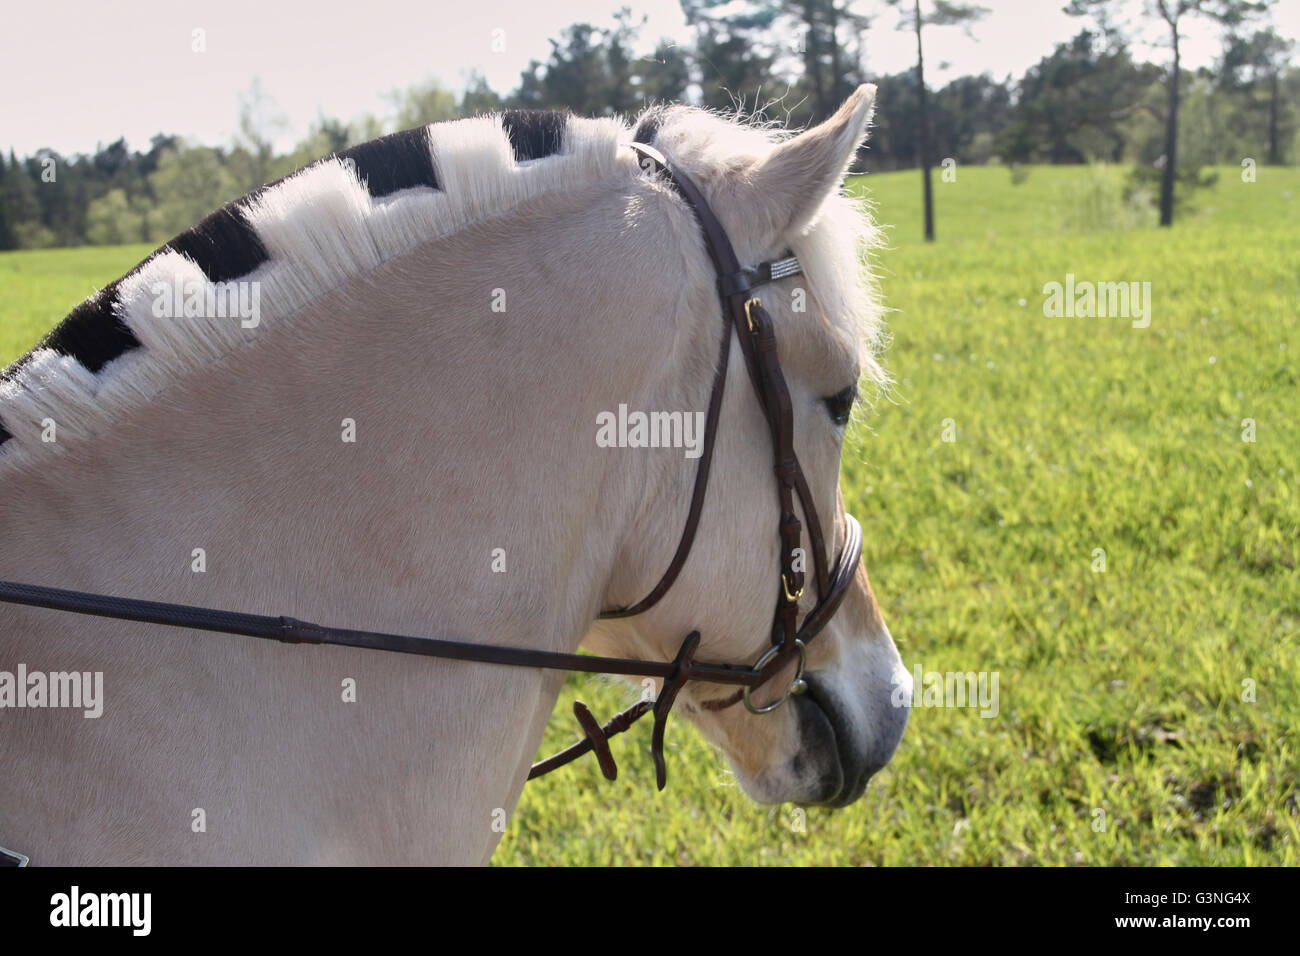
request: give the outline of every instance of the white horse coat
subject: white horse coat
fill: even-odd
[[[563,119],[546,156],[520,156],[527,117],[492,116],[429,126],[413,140],[426,150],[438,183],[378,194],[349,160],[327,159],[262,192],[236,210],[266,255],[236,282],[257,282],[259,319],[157,317],[158,288],[213,277],[175,248],[158,255],[96,299],[137,341],[93,370],[75,354],[40,348],[0,382],[0,579],[311,620],[325,624],[488,643],[668,660],[687,630],[702,631],[701,659],[751,664],[769,644],[776,508],[766,424],[733,354],[709,489],[694,549],[676,585],[654,609],[633,619],[595,623],[597,611],[635,601],[663,573],[684,522],[695,464],[678,449],[603,448],[596,439],[600,417],[618,409],[703,410],[721,332],[712,270],[691,212],[667,185],[643,174],[629,148],[634,131],[616,120]],[[102,715],[53,706],[0,710],[0,842],[42,864],[225,863],[481,863],[489,860],[535,755],[564,674],[330,647],[303,647],[0,605],[0,671],[103,673]],[[825,124],[786,140],[685,107],[653,112],[654,143],[701,185],[748,265],[791,247],[804,263],[803,304],[774,285],[765,291],[795,405],[795,441],[835,555],[844,534],[838,482],[841,436],[821,400],[860,379],[879,385],[880,308],[861,254],[873,234],[863,212],[840,194],[841,176],[867,129],[874,89],[863,86]],[[697,708],[730,689],[691,683],[677,705],[728,757],[742,786],[758,801],[851,802],[894,751],[907,719],[890,694],[910,681],[861,571],[842,608],[809,651],[810,695],[765,716]]]

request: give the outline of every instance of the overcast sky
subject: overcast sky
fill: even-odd
[[[392,107],[384,95],[435,77],[459,92],[472,70],[480,70],[500,94],[513,89],[530,58],[546,59],[551,39],[566,25],[580,20],[607,27],[622,0],[376,0],[331,6],[327,0],[228,0],[180,3],[175,0],[132,0],[116,3],[70,0],[55,5],[24,2],[8,6],[0,42],[0,145],[21,155],[49,146],[63,153],[88,152],[125,134],[131,148],[145,148],[154,132],[177,133],[205,145],[229,144],[237,124],[240,94],[257,78],[289,122],[276,144],[283,150],[301,138],[320,114],[349,120],[367,112],[388,118]],[[1065,0],[982,0],[992,13],[966,36],[957,28],[935,28],[927,34],[928,79],[938,86],[957,75],[990,71],[999,79],[1020,74],[1085,23],[1059,12]],[[895,31],[896,13],[883,12],[867,35],[868,69],[872,75],[896,72],[911,65],[915,46],[909,35]],[[635,13],[649,17],[640,40],[647,51],[660,36],[685,42],[690,37],[677,0],[626,0]],[[1220,48],[1216,31],[1189,21],[1184,62],[1190,68],[1210,63]],[[1281,0],[1275,19],[1285,36],[1300,36],[1300,0]],[[206,52],[192,51],[194,30],[204,30]],[[1143,48],[1139,50],[1165,63],[1164,50]],[[853,6],[868,12],[883,5],[869,0]]]

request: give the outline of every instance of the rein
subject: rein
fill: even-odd
[[[644,166],[662,173],[696,215],[716,272],[724,329],[707,415],[705,436],[685,527],[667,571],[643,599],[625,608],[601,612],[600,619],[628,618],[651,608],[670,589],[689,556],[703,507],[727,374],[733,329],[771,432],[780,514],[781,563],[770,649],[752,666],[698,662],[693,658],[701,640],[698,630],[687,634],[672,661],[649,661],[584,655],[329,627],[284,616],[267,616],[119,597],[0,580],[0,602],[116,619],[275,640],[287,644],[327,644],[489,664],[657,678],[664,684],[655,701],[640,700],[602,726],[580,700],[572,707],[585,737],[580,742],[530,768],[530,780],[594,751],[605,778],[615,780],[618,771],[607,742],[650,711],[655,715],[651,743],[658,789],[665,789],[667,773],[662,749],[667,717],[681,688],[691,680],[740,687],[731,698],[702,705],[714,711],[742,701],[754,713],[767,713],[804,688],[806,645],[836,613],[860,562],[862,538],[859,522],[846,513],[845,542],[833,569],[828,566],[821,526],[808,486],[793,449],[793,416],[791,400],[777,356],[775,333],[770,316],[752,293],[757,287],[800,273],[798,261],[792,256],[742,269],[724,228],[697,187],[651,146],[632,143]],[[798,627],[799,603],[805,592],[804,573],[796,559],[803,527],[792,506],[796,495],[807,518],[819,601]],[[797,657],[797,672],[786,694],[768,706],[755,706],[749,694]]]

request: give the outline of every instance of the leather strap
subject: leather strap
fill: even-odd
[[[645,597],[627,608],[600,612],[600,619],[617,619],[638,615],[656,604],[672,586],[690,554],[701,513],[707,488],[730,355],[730,335],[724,335],[717,362],[717,371],[711,391],[706,417],[705,434],[686,522],[673,558],[659,581]]]
[[[643,661],[459,642],[326,627],[282,616],[263,616],[181,605],[130,599],[0,580],[0,602],[124,620],[278,640],[290,644],[311,643],[332,644],[467,661],[595,673],[609,673],[660,678],[673,685],[668,705],[656,711],[656,724],[662,727],[677,691],[690,680],[757,688],[779,669],[779,658],[761,670],[749,667],[694,662],[693,649],[698,643],[698,631],[687,636],[674,662]],[[846,514],[845,546],[839,558],[829,594],[807,616],[797,635],[806,645],[835,613],[857,568],[861,547],[861,530],[854,517]],[[595,743],[589,730],[585,740],[534,766],[529,779],[551,771],[594,749]],[[605,739],[622,732],[654,706],[642,700],[618,715],[603,727]],[[720,705],[704,705],[713,711],[740,701],[738,696]],[[653,739],[651,748],[662,747],[662,730]],[[683,656],[687,644],[692,644],[692,654]]]
[[[652,607],[665,595],[677,578],[691,552],[707,489],[717,431],[717,425],[727,377],[730,355],[730,343],[736,306],[743,307],[744,296],[755,287],[773,281],[774,272],[780,277],[793,274],[790,265],[774,270],[774,263],[764,263],[753,269],[742,269],[728,236],[700,191],[689,178],[671,168],[661,153],[646,144],[632,143],[631,148],[669,178],[693,212],[703,231],[709,256],[719,277],[717,281],[719,294],[723,302],[723,330],[706,419],[705,434],[686,521],[675,552],[661,578],[642,599],[624,608],[602,611],[600,619],[618,619],[638,615]],[[798,260],[788,258],[779,261],[785,263]]]
[[[789,391],[780,365],[774,327],[767,310],[751,294],[758,286],[795,273],[797,266],[791,258],[749,269],[742,268],[727,233],[700,190],[688,176],[670,166],[661,153],[646,144],[634,143],[631,148],[666,176],[691,209],[704,235],[706,248],[719,277],[717,283],[723,318],[723,334],[706,423],[706,432],[686,523],[667,570],[647,595],[627,608],[601,612],[601,618],[622,618],[640,614],[658,602],[674,583],[691,551],[706,492],[720,406],[727,373],[731,336],[734,330],[771,433],[779,505],[780,575],[771,641],[782,648],[782,658],[795,651],[799,599],[804,589],[804,572],[795,568],[795,549],[801,545],[803,525],[794,511],[793,500],[797,494],[807,522],[819,597],[824,602],[830,595],[830,578],[824,541],[816,509],[793,447],[793,409]],[[772,673],[784,665],[783,659],[773,660]]]
[[[328,644],[474,662],[670,679],[678,672],[677,663],[603,657],[330,627],[282,616],[265,616],[116,597],[0,580],[0,601],[88,615],[270,639],[290,644]],[[722,684],[756,685],[761,673],[742,665],[691,664],[690,679]]]

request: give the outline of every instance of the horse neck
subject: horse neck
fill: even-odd
[[[636,456],[603,453],[594,440],[598,413],[653,390],[646,368],[663,369],[653,336],[630,319],[674,307],[674,296],[636,278],[645,261],[618,236],[627,197],[573,193],[419,248],[336,289],[264,335],[256,345],[177,380],[155,401],[37,468],[8,476],[0,518],[0,577],[120,595],[303,618],[326,624],[558,650],[575,650],[600,605],[621,536],[637,506]],[[484,833],[483,809],[512,808],[561,682],[560,675],[408,658],[378,663],[371,652],[249,646],[245,638],[185,635],[145,626],[107,625],[0,606],[0,628],[32,659],[55,639],[82,650],[94,633],[97,661],[111,670],[113,659],[147,660],[161,641],[175,669],[225,667],[219,696],[205,679],[188,684],[190,708],[238,725],[233,711],[279,687],[338,686],[340,675],[363,667],[377,682],[428,681],[390,694],[420,712],[437,758],[434,806],[441,834]],[[621,281],[570,283],[561,295],[548,277],[570,262]],[[374,747],[427,749],[430,740],[384,739]],[[281,685],[259,668],[293,666],[295,677]],[[129,713],[111,711],[104,717],[126,721],[119,739],[130,740]],[[494,290],[504,290],[505,312],[493,312]]]

